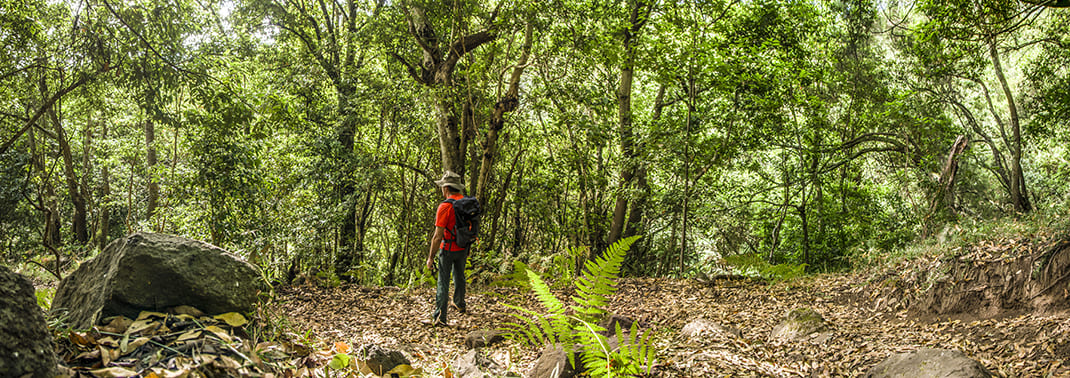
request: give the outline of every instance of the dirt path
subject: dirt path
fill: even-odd
[[[659,349],[654,376],[677,377],[756,376],[859,376],[890,354],[924,347],[960,349],[998,375],[1010,377],[1070,376],[1070,317],[1066,314],[1021,316],[1014,318],[971,322],[949,321],[922,324],[908,320],[905,314],[884,314],[867,309],[845,298],[865,298],[857,277],[837,275],[811,278],[788,284],[768,285],[747,281],[721,281],[711,284],[662,279],[625,279],[609,308],[612,312],[632,317],[655,330]],[[513,289],[479,287],[469,290],[469,315],[451,314],[452,328],[430,328],[418,322],[430,315],[434,288],[405,291],[394,288],[341,288],[327,289],[300,287],[281,291],[277,311],[288,318],[296,333],[311,330],[312,339],[322,342],[376,343],[409,352],[415,366],[440,377],[445,367],[464,351],[463,338],[469,331],[496,327],[509,320],[506,300],[537,309],[530,296]],[[832,336],[823,343],[804,342],[785,345],[766,342],[766,336],[790,309],[807,306],[821,313],[832,326]],[[742,338],[706,338],[692,342],[679,337],[679,330],[690,321],[702,317],[741,330]],[[536,357],[536,349],[507,342],[491,349],[491,357],[516,372],[526,372]]]

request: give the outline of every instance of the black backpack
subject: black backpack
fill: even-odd
[[[474,197],[465,196],[460,199],[447,199],[443,202],[450,203],[454,209],[455,217],[455,223],[454,228],[450,231],[455,239],[446,241],[463,248],[467,249],[473,244],[477,237],[480,227],[481,208],[478,199]]]

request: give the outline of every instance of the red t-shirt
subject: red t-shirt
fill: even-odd
[[[441,202],[437,209],[435,223],[435,227],[442,227],[445,229],[444,238],[440,248],[449,251],[461,251],[463,248],[450,241],[455,239],[452,231],[456,222],[455,214],[452,204],[445,202]],[[447,197],[458,201],[464,197],[460,194],[454,194]]]

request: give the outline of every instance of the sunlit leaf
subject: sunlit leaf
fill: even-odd
[[[244,316],[238,313],[234,312],[222,314],[214,316],[214,319],[222,321],[226,323],[232,327],[240,327],[248,323]]]
[[[350,347],[347,343],[343,342],[335,342],[334,345],[335,349],[338,353],[347,354],[348,354],[350,350]]]
[[[339,370],[344,369],[349,366],[350,361],[351,357],[346,354],[339,353],[335,354],[329,364],[329,367],[335,370]]]

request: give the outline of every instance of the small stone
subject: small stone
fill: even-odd
[[[570,378],[575,377],[578,373],[579,369],[573,367],[569,360],[568,355],[561,346],[549,345],[544,348],[532,369],[527,376],[530,378]],[[580,359],[577,355],[575,362],[580,365]]]
[[[470,332],[468,335],[466,335],[464,343],[467,348],[472,349],[488,346],[504,341],[504,333],[498,330],[478,330]]]
[[[738,338],[742,336],[740,330],[730,327],[725,326],[707,319],[699,318],[685,325],[681,331],[681,336],[687,339],[693,340],[698,338],[705,337],[734,338]]]
[[[453,366],[454,376],[458,378],[480,378],[499,377],[503,375],[501,367],[497,363],[483,355],[481,351],[477,350],[472,350],[460,356],[454,361]]]
[[[363,359],[371,371],[379,377],[400,365],[411,365],[411,362],[406,358],[402,352],[373,344],[369,344],[361,347],[357,354],[359,358]]]

